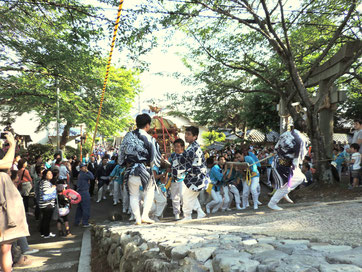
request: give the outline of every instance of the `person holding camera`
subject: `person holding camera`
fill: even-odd
[[[15,153],[15,140],[11,132],[5,132],[5,137],[9,145],[9,147],[5,155],[1,149],[0,152],[0,224],[0,266],[3,272],[8,272],[12,271],[12,264],[13,262],[11,252],[12,243],[21,237],[29,236],[28,223],[27,225],[25,211],[22,198],[17,188],[16,188],[7,172],[11,168]]]

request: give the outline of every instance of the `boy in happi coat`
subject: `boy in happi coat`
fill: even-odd
[[[171,189],[170,187],[173,210],[174,215],[176,220],[180,220],[181,208],[182,196],[183,182],[185,178],[186,174],[185,170],[179,167],[178,155],[182,154],[185,150],[185,142],[181,139],[176,139],[173,144],[174,146],[175,152],[170,155],[169,161],[171,164]]]
[[[199,130],[197,127],[191,126],[186,128],[185,137],[186,142],[190,144],[183,153],[179,155],[179,166],[175,167],[175,169],[185,169],[186,173],[184,181],[185,186],[183,192],[183,202],[184,220],[190,220],[193,218],[191,216],[193,208],[198,211],[198,218],[204,217],[205,215],[202,211],[200,204],[198,200],[199,191],[208,185],[210,180],[207,174],[207,169],[204,156],[200,146],[197,141]]]

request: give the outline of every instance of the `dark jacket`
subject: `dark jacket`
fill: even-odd
[[[91,162],[89,162],[87,167],[90,172],[95,176],[96,176],[98,165],[96,161],[95,161],[93,166]]]
[[[108,163],[105,168],[102,164],[100,165],[99,165],[97,170],[96,177],[98,180],[103,176],[108,177],[110,175],[111,171],[110,165]]]

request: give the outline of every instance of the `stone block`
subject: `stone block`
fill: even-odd
[[[152,248],[148,251],[151,252],[160,252],[160,250],[157,246],[156,248]]]
[[[268,244],[253,244],[255,245],[247,246],[246,245],[245,251],[251,254],[256,254],[261,253],[265,251],[275,250],[274,249],[274,247],[272,245]]]
[[[249,239],[241,241],[241,244],[248,246],[253,245],[258,243],[259,242],[255,239]]]
[[[295,251],[299,250],[308,250],[308,246],[305,244],[278,244],[280,245],[276,246],[276,249],[290,255],[294,253]]]
[[[158,248],[157,243],[153,241],[148,241],[147,244],[148,248]]]
[[[123,245],[127,244],[131,239],[131,235],[124,233],[122,233],[120,237],[120,243]]]
[[[119,245],[115,250],[115,252],[113,256],[114,256],[114,261],[113,261],[115,269],[116,268],[118,268],[122,257],[123,256],[123,252],[121,247]]]
[[[362,267],[362,247],[358,247],[351,250],[340,252],[338,252],[327,255],[327,260],[331,263],[336,264],[340,263],[341,264],[352,264],[357,266]]]
[[[155,272],[165,272],[174,271],[175,267],[175,264],[171,264],[165,261],[158,259],[149,259],[145,261],[143,267],[142,267],[144,270],[141,271]],[[135,271],[140,271],[142,270],[132,270]]]
[[[102,239],[100,244],[103,252],[107,253],[111,245],[111,238],[104,238]]]
[[[120,243],[120,235],[117,233],[113,233],[112,232],[111,237],[112,244],[116,244],[118,246]]]
[[[312,267],[317,268],[322,264],[328,264],[325,258],[325,257],[316,256],[308,255],[293,254],[282,259],[286,264],[290,264],[308,265],[308,267]]]
[[[320,272],[361,272],[362,270],[362,268],[360,268],[354,265],[346,264],[324,264],[319,267]]]
[[[148,248],[148,247],[147,243],[142,243],[139,247],[140,250],[143,251],[147,250]]]
[[[207,271],[211,272],[215,272],[214,271],[212,264],[212,260],[211,259],[207,260],[204,264],[204,266],[207,270]]]
[[[310,243],[310,241],[308,240],[298,240],[286,239],[282,239],[284,240],[279,240],[280,243],[287,245],[301,245],[299,244],[309,245]]]
[[[347,251],[352,249],[352,247],[343,245],[339,245],[321,244],[312,244],[311,247],[311,249],[318,251],[321,251],[327,254],[331,254],[331,253]]]
[[[261,238],[257,238],[257,241],[260,243],[268,243],[268,244],[272,243],[277,239],[274,237],[259,237]]]
[[[242,256],[241,257],[233,256],[221,255],[217,255],[213,258],[212,262],[213,268],[215,272],[224,272],[228,271],[233,272],[241,271],[250,272],[256,272],[259,264],[259,262],[254,260],[249,259]]]
[[[297,263],[291,264],[281,263],[280,265],[273,270],[273,272],[292,272],[290,271],[297,272],[319,272],[319,270],[317,268],[311,267],[307,264],[301,264]]]
[[[210,258],[217,248],[218,247],[204,247],[200,248],[196,248],[191,250],[190,252],[190,256],[199,262],[204,263]]]
[[[171,256],[172,260],[177,261],[186,257],[190,249],[190,246],[182,245],[174,247],[171,251]]]
[[[271,250],[269,251],[265,251],[261,253],[259,253],[253,256],[253,259],[260,262],[260,263],[265,264],[279,263],[282,259],[287,257],[290,256],[285,253],[277,250]]]

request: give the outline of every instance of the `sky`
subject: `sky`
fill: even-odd
[[[149,63],[149,71],[143,72],[140,76],[141,86],[143,91],[134,104],[132,114],[137,113],[139,108],[141,110],[147,108],[150,103],[146,102],[152,99],[156,100],[163,98],[166,93],[183,93],[191,87],[182,84],[181,80],[170,76],[174,73],[180,73],[186,75],[190,75],[191,72],[184,66],[179,55],[176,54],[180,51],[188,50],[179,46],[183,37],[180,32],[172,41],[175,45],[167,49],[160,46],[156,48],[147,55],[141,58]],[[123,55],[116,46],[113,56],[112,63],[115,64],[125,65]],[[117,14],[117,8],[109,6],[104,9],[104,13],[110,20],[114,21]],[[136,5],[142,2],[144,3],[148,0],[125,0],[123,6],[124,10],[135,8]],[[299,0],[287,0],[286,10],[290,12],[299,8],[301,3]],[[104,3],[100,5],[96,0],[81,0],[88,4],[104,7]],[[108,55],[110,40],[109,41],[105,41],[103,46]],[[362,4],[357,8],[360,12],[362,9]],[[154,34],[162,36],[162,33],[156,33]]]
[[[183,64],[180,56],[176,54],[186,49],[184,48],[180,48],[179,43],[181,36],[181,32],[179,36],[174,38],[175,45],[168,48],[166,48],[160,45],[149,53],[141,58],[149,63],[149,67],[148,71],[143,72],[140,76],[141,87],[143,91],[136,100],[133,106],[132,115],[137,113],[143,109],[148,109],[149,100],[154,99],[152,100],[162,99],[166,93],[183,93],[189,88],[182,84],[181,80],[171,76],[174,73],[190,74],[190,72]],[[113,21],[115,21],[117,14],[117,8],[100,4],[95,0],[85,1],[85,3],[104,8],[103,14]],[[125,59],[116,44],[112,59],[112,64],[123,65],[127,66],[124,62]],[[132,9],[140,2],[146,2],[143,0],[125,0],[123,6],[123,10]],[[107,54],[109,54],[111,40],[105,40],[101,45]],[[163,34],[162,31],[154,34],[157,35],[161,38]],[[117,36],[122,35],[118,31]]]

